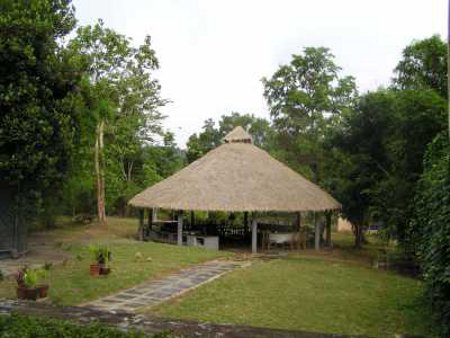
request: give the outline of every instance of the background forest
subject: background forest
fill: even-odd
[[[230,112],[218,121],[208,119],[201,130],[190,137],[185,151],[175,144],[173,132],[162,127],[163,116],[158,109],[171,102],[160,95],[160,85],[153,75],[159,64],[149,36],[142,41],[134,41],[107,27],[100,20],[92,26],[76,27],[75,11],[69,0],[20,2],[7,0],[0,3],[0,181],[18,189],[20,202],[31,222],[53,227],[56,215],[96,214],[100,223],[105,223],[108,215],[132,215],[126,202],[136,193],[174,173],[220,144],[223,136],[239,124],[253,135],[255,144],[327,190],[343,205],[342,214],[354,224],[355,246],[363,245],[363,226],[374,222],[381,224],[384,237],[397,240],[407,254],[421,264],[427,294],[445,334],[449,334],[450,312],[450,152],[447,124],[447,46],[438,35],[406,45],[388,86],[371,92],[359,93],[353,77],[343,73],[330,50],[323,47],[306,47],[261,82],[271,119],[258,118],[250,112]]]

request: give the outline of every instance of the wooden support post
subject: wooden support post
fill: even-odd
[[[148,210],[147,208],[147,229],[151,230],[152,226],[152,213],[149,208]]]
[[[153,228],[153,224],[155,224],[156,220],[156,214],[158,209],[154,208],[152,208],[152,210],[150,222],[149,227],[151,231]],[[150,219],[150,214],[149,217]]]
[[[297,233],[295,237],[296,238],[296,242],[295,244],[297,249],[301,249],[302,248],[304,249],[302,234],[301,223],[301,212],[297,212],[296,215],[296,229],[295,229]]]
[[[326,214],[326,235],[325,242],[327,247],[331,247],[331,211],[327,211]]]
[[[155,223],[157,220],[157,216],[158,208],[154,207],[156,208],[152,208],[152,223]]]
[[[183,213],[181,210],[178,214],[177,235],[177,245],[181,246],[183,243],[182,233],[183,227]]]
[[[296,215],[296,231],[298,231],[299,232],[301,228],[301,212],[297,212]]]
[[[320,225],[318,221],[317,223],[317,218],[315,213],[314,212],[314,216],[315,232],[315,250],[320,250]]]
[[[195,223],[195,214],[193,210],[190,213],[190,227],[192,228],[190,228],[192,231]]]
[[[139,209],[139,222],[138,235],[138,239],[141,241],[145,240],[144,239],[144,209]]]
[[[257,251],[257,222],[258,221],[254,220],[252,222],[252,253],[256,253]]]

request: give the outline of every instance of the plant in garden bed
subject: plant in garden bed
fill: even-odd
[[[47,274],[47,270],[41,269],[31,269],[26,266],[17,272],[15,276],[16,278],[17,286],[16,290],[17,298],[20,299],[35,300],[39,298],[43,298],[47,297],[49,287],[50,286],[46,283],[41,282],[46,278]]]
[[[112,259],[112,254],[108,247],[104,245],[99,245],[95,246],[90,246],[89,249],[93,256],[95,263],[90,265],[90,274],[93,276],[101,275],[105,275],[109,274],[111,270],[109,266],[108,266]]]

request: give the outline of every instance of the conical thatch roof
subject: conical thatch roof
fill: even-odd
[[[286,212],[331,210],[340,208],[340,204],[326,192],[251,143],[251,136],[241,127],[237,127],[224,138],[224,143],[170,177],[148,188],[131,199],[129,204],[141,208],[150,208],[155,207],[168,209],[187,210],[223,211],[282,211]]]

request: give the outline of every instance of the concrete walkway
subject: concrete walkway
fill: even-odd
[[[164,278],[150,281],[137,286],[83,305],[83,306],[99,310],[118,312],[119,311],[135,312],[142,308],[148,308],[180,295],[201,285],[211,281],[236,268],[245,266],[250,264],[247,262],[241,262],[221,260],[215,260],[181,270]]]

